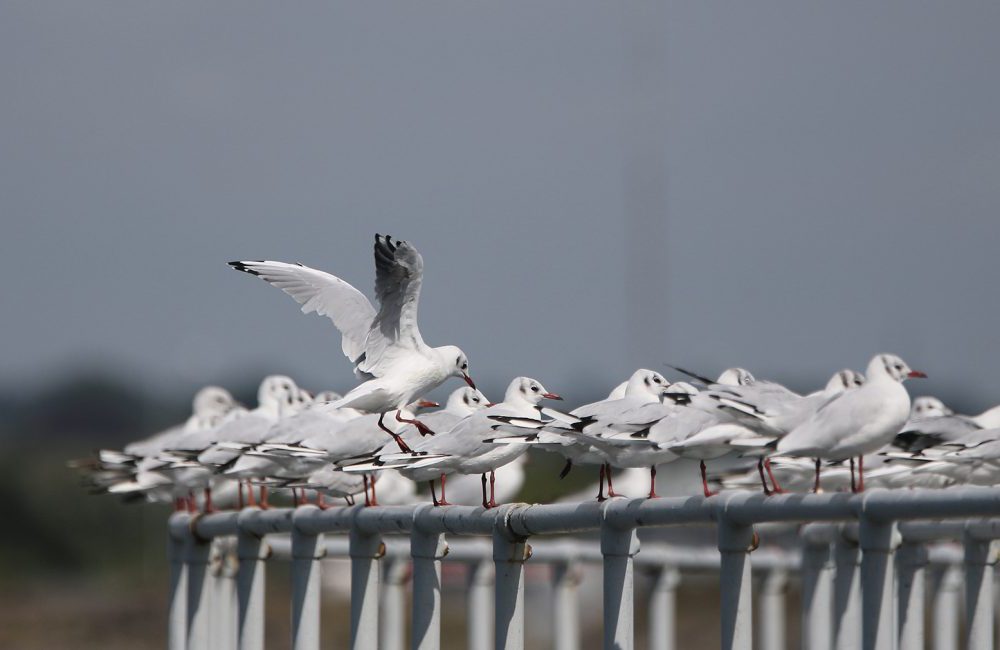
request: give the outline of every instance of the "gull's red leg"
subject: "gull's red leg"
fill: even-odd
[[[601,463],[599,474],[599,488],[597,498],[598,502],[602,502],[606,499],[603,494],[603,491],[605,479],[605,465]]]
[[[814,482],[813,493],[819,493],[821,489],[820,477],[821,465],[821,459],[816,457],[815,462],[815,478]]]
[[[655,488],[656,472],[656,466],[652,465],[650,468],[650,490],[647,498],[658,498]]]
[[[612,480],[612,467],[610,463],[607,463],[605,473],[608,486],[608,498],[622,496],[614,491]]]
[[[482,496],[482,503],[484,510],[489,508],[486,489],[487,483],[487,477],[485,473],[481,474]]]
[[[439,506],[440,504],[436,496],[434,487],[434,483],[433,479],[428,481],[432,497],[432,502],[435,507]]]
[[[382,430],[390,435],[395,441],[401,452],[408,453],[412,452],[412,450],[406,443],[399,434],[391,430],[385,425],[383,421],[385,413],[379,415],[378,425]],[[397,415],[398,417],[398,410]]]
[[[706,464],[703,459],[700,463],[700,469],[703,486],[703,493],[705,497],[710,497],[715,495],[716,493],[711,490],[710,489],[707,482],[707,468]]]
[[[374,474],[369,477],[369,483],[371,491],[371,506],[377,506],[379,505],[377,501],[376,490],[375,483],[376,485],[376,478]]]
[[[401,416],[401,413],[398,409],[395,416],[396,420],[400,422],[414,425],[422,436],[431,435],[435,435],[435,432],[418,420],[416,419],[406,419]]]
[[[858,487],[858,492],[864,492],[865,488],[864,486],[863,469],[863,456],[858,456],[858,474],[859,478]]]
[[[772,493],[784,493],[785,491],[780,485],[774,475],[772,471],[770,459],[766,458],[764,461],[764,467],[771,482],[772,486]]]
[[[441,494],[441,499],[435,504],[441,506],[448,505],[453,505],[446,501],[446,495],[445,491],[446,487],[446,474],[442,473],[440,476]]]
[[[772,492],[769,488],[765,478],[763,463],[763,458],[759,458],[757,465],[757,468],[760,479],[762,486],[763,492],[766,496],[770,496]]]
[[[495,471],[491,469],[490,476],[490,492],[489,507],[493,508],[497,506],[495,499]]]

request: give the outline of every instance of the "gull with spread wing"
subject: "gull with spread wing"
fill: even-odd
[[[416,419],[406,420],[400,410],[451,377],[460,377],[474,389],[465,352],[455,346],[430,347],[423,341],[417,325],[417,311],[423,275],[423,260],[417,249],[407,242],[376,234],[374,249],[376,272],[375,292],[379,305],[378,311],[361,292],[340,278],[302,265],[271,261],[241,261],[229,263],[236,269],[259,277],[288,294],[300,304],[304,313],[316,313],[330,318],[342,335],[342,350],[355,367],[355,374],[364,382],[346,394],[335,406],[353,408],[379,414],[379,427],[394,438],[402,451],[408,449],[404,441],[382,421],[386,413],[394,411],[397,421],[412,423],[426,433],[433,432]]]

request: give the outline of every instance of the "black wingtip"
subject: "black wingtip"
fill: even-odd
[[[227,264],[236,270],[247,273],[252,275],[259,276],[260,274],[258,271],[247,265],[247,263],[243,261],[232,261]]]
[[[707,385],[710,385],[716,383],[714,381],[702,375],[668,363],[664,363],[664,365],[691,378],[695,379]]]

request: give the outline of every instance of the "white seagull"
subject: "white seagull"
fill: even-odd
[[[365,382],[349,392],[334,405],[380,414],[379,426],[397,440],[401,450],[408,449],[400,437],[383,423],[384,413],[395,411],[397,420],[405,422],[399,410],[452,377],[461,377],[474,389],[465,352],[455,346],[430,347],[423,341],[417,325],[417,311],[423,273],[423,260],[417,249],[407,242],[376,234],[374,249],[376,272],[375,292],[379,305],[378,311],[361,292],[340,278],[302,265],[271,261],[239,261],[230,263],[235,269],[258,276],[288,294],[300,304],[304,313],[314,312],[329,317],[342,335],[342,351],[355,366],[355,374]],[[432,432],[415,420],[409,420],[425,433]]]
[[[259,442],[280,418],[295,413],[304,406],[304,393],[289,376],[273,375],[265,378],[258,389],[258,406],[251,411],[234,413],[215,428],[185,435],[166,447],[156,458],[161,465],[160,471],[168,473],[176,484],[189,490],[205,489],[205,511],[212,511],[210,486],[218,466],[238,457],[247,446]],[[262,505],[266,507],[266,491],[262,487]]]
[[[618,496],[613,487],[611,455],[594,444],[591,436],[622,434],[632,434],[648,428],[677,408],[672,402],[664,403],[664,396],[671,393],[672,385],[658,372],[647,369],[637,369],[628,380],[611,391],[608,398],[581,406],[566,414],[545,409],[543,413],[555,417],[551,423],[540,423],[538,432],[500,437],[494,441],[499,444],[515,444],[526,443],[543,450],[560,454],[567,460],[559,476],[563,479],[575,464],[599,464],[599,486],[597,500],[604,501],[604,483],[608,484],[608,497]],[[650,466],[651,484],[650,494],[654,495],[655,466]],[[673,392],[680,396],[684,391],[674,387]],[[512,431],[506,427],[500,427],[501,432]]]
[[[854,457],[859,458],[859,482],[851,487],[863,492],[863,456],[877,450],[891,442],[907,420],[910,412],[910,398],[902,383],[908,378],[927,377],[924,373],[913,370],[899,357],[891,354],[879,354],[871,360],[866,371],[867,381],[863,386],[840,394],[821,407],[807,420],[779,440],[777,444],[777,455],[814,458],[816,470],[814,489],[819,490],[820,460],[850,460],[853,478]]]
[[[421,440],[414,444],[411,452],[383,455],[372,463],[347,467],[345,471],[376,471],[382,469],[396,469],[413,481],[429,481],[434,506],[448,505],[445,492],[446,475],[453,473],[481,474],[484,508],[496,507],[495,492],[495,470],[523,454],[529,446],[525,444],[496,445],[488,440],[496,437],[496,417],[536,422],[540,419],[539,402],[543,399],[562,400],[559,395],[549,392],[536,380],[520,376],[513,380],[506,391],[504,401],[473,413],[458,422],[449,430]],[[435,477],[441,481],[441,499],[436,498],[433,484]],[[486,498],[487,473],[490,474],[490,499]]]

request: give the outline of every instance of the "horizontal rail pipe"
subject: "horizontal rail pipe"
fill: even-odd
[[[368,532],[409,534],[418,519],[422,531],[461,535],[490,536],[496,526],[506,527],[515,538],[599,530],[604,522],[621,529],[719,522],[723,517],[733,524],[744,525],[767,522],[819,521],[851,521],[862,517],[869,521],[885,521],[943,519],[951,520],[972,517],[1000,517],[1000,488],[963,487],[940,490],[923,489],[903,490],[874,489],[861,494],[782,494],[769,496],[741,493],[705,497],[642,499],[613,499],[600,504],[595,502],[562,504],[512,504],[506,508],[486,510],[480,507],[458,506],[427,508],[421,506],[340,507],[323,510],[311,508],[292,517],[290,509],[271,509],[240,518],[243,513],[230,512],[191,516],[181,513],[171,517],[171,531],[182,536],[186,533],[174,529],[186,527],[200,539],[237,534],[241,528],[260,534],[271,532],[291,532],[293,527],[306,534],[316,535],[326,532],[347,532],[356,525]],[[1000,526],[1000,522],[991,522],[988,527]]]

